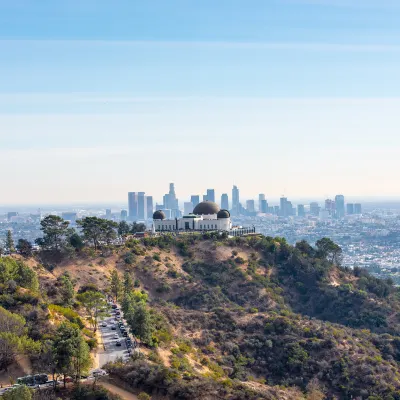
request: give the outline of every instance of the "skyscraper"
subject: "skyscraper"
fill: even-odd
[[[192,202],[185,202],[184,205],[184,215],[186,215],[186,216],[192,213],[194,208]]]
[[[346,207],[346,211],[347,215],[353,215],[354,213],[354,204],[352,203],[347,203]]]
[[[164,203],[164,208],[167,209],[175,210],[178,209],[178,200],[176,197],[174,185],[174,183],[170,183],[170,186],[169,193],[164,195],[163,201]]]
[[[305,209],[304,205],[300,204],[297,207],[297,215],[300,217],[305,217]]]
[[[260,212],[263,213],[268,213],[268,203],[266,199],[262,199],[260,205]]]
[[[263,213],[261,212],[263,212],[262,209],[262,201],[265,200],[265,194],[259,194],[259,212]]]
[[[225,193],[221,195],[221,209],[229,210],[229,199],[227,194]]]
[[[362,214],[362,207],[360,203],[355,203],[354,206],[354,214],[358,214],[358,215]]]
[[[137,201],[138,201],[136,192],[129,192],[128,195],[128,202],[129,218],[132,222],[133,221],[137,219],[138,207]]]
[[[240,211],[240,210],[239,190],[236,185],[234,185],[232,191],[232,209],[233,215],[239,215]]]
[[[207,200],[210,201],[215,202],[215,190],[213,189],[207,189]]]
[[[310,214],[314,216],[319,216],[320,211],[320,207],[318,203],[317,202],[313,202],[311,203],[310,204]]]
[[[111,219],[112,210],[110,209],[106,209],[106,219]]]
[[[122,221],[126,221],[128,218],[128,211],[126,210],[121,210],[120,214],[120,218]]]
[[[153,205],[153,197],[151,196],[146,196],[146,201],[147,215],[147,219],[152,219],[153,217],[154,206]]]
[[[196,207],[196,204],[197,206],[200,202],[200,196],[198,195],[192,195],[191,198],[191,202],[193,205],[193,207]]]
[[[285,197],[281,197],[280,200],[280,216],[286,217],[287,215],[287,198]]]
[[[336,195],[335,198],[336,213],[336,217],[339,219],[343,218],[345,214],[345,200],[343,195]]]
[[[255,211],[255,204],[254,200],[247,200],[246,203],[246,209],[248,213],[254,213]]]
[[[147,218],[146,206],[145,193],[145,192],[138,192],[137,203],[138,205],[137,218],[143,220]]]

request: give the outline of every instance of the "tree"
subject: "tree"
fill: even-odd
[[[133,222],[130,229],[130,233],[134,234],[138,232],[144,232],[146,229],[146,225],[142,223]]]
[[[322,238],[316,242],[317,251],[317,255],[322,258],[325,258],[332,263],[340,264],[342,255],[342,251],[341,247],[328,238]]]
[[[17,250],[22,256],[27,257],[31,257],[32,255],[32,244],[27,240],[23,239],[19,239],[16,248]]]
[[[3,394],[2,399],[5,400],[32,400],[33,396],[33,392],[32,389],[31,389],[26,386],[20,386],[8,391]]]
[[[25,327],[25,319],[21,316],[10,312],[1,307],[0,308],[0,370],[7,370],[10,365],[14,363],[17,355],[21,354],[38,352],[40,349],[40,343],[34,341],[27,336],[27,330]]]
[[[138,400],[151,400],[151,396],[144,392],[141,392],[138,396]]]
[[[14,242],[11,230],[8,230],[7,233],[6,238],[6,242],[5,246],[7,251],[11,254],[11,253],[15,252]]]
[[[111,277],[111,281],[110,286],[111,292],[114,297],[117,302],[119,298],[122,291],[122,284],[118,273],[116,269],[115,268],[112,272]]]
[[[98,292],[91,291],[87,291],[78,295],[77,298],[82,304],[86,311],[89,316],[89,321],[95,333],[97,331],[98,323],[98,318],[103,317],[107,315],[107,303],[105,297],[102,293]]]
[[[133,288],[133,283],[131,275],[129,272],[130,271],[125,271],[124,274],[124,284],[123,282],[124,290],[124,295],[128,294]]]
[[[92,242],[96,251],[99,248],[102,242],[111,243],[112,240],[116,238],[116,233],[115,229],[118,226],[116,222],[103,219],[96,217],[86,217],[81,220],[78,220],[77,223],[82,229],[85,240]]]
[[[63,302],[68,306],[71,306],[73,302],[75,294],[74,287],[70,277],[68,273],[64,273],[59,279],[61,283],[61,293]]]
[[[66,384],[66,379],[67,375],[74,376],[76,380],[80,379],[80,376],[90,368],[91,362],[89,347],[85,341],[79,329],[76,325],[64,322],[58,327],[53,343],[53,351],[56,371],[64,376],[64,387]]]
[[[118,234],[121,236],[125,236],[130,233],[130,228],[129,224],[125,221],[120,221],[119,225],[118,226]]]
[[[70,243],[71,246],[78,252],[84,248],[84,243],[81,237],[78,233],[76,233],[76,232],[72,234],[69,239]]]
[[[58,216],[53,215],[49,215],[43,219],[40,223],[43,234],[43,238],[36,239],[36,243],[44,249],[52,250],[56,251],[60,251],[65,242],[66,238],[69,233],[69,222]]]
[[[150,313],[147,308],[146,305],[140,302],[135,306],[132,317],[129,322],[130,322],[130,326],[133,334],[137,336],[143,343],[151,345],[152,341],[153,326]]]

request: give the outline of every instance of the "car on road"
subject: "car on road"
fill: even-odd
[[[116,330],[116,325],[114,324],[115,325],[111,325],[111,330]]]
[[[114,310],[118,308],[119,307],[115,304],[111,304],[113,305],[111,306],[113,310],[114,308]]]
[[[117,334],[118,333],[114,334],[113,338],[115,339],[119,339],[119,335]]]
[[[103,376],[107,375],[107,372],[105,370],[101,369],[96,369],[92,371],[92,375],[95,376]]]
[[[127,331],[123,331],[122,333],[123,337],[128,337],[128,332]]]
[[[122,346],[121,341],[117,340],[119,341],[116,341],[116,346]]]
[[[103,327],[107,327],[107,323],[106,322],[102,322],[101,326]]]

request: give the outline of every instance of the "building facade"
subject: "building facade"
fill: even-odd
[[[229,231],[232,229],[232,225],[229,210],[221,210],[215,202],[205,201],[198,204],[194,209],[192,214],[185,215],[181,218],[172,218],[168,219],[164,211],[158,210],[153,213],[153,227],[156,232],[169,231],[171,232],[176,231]]]

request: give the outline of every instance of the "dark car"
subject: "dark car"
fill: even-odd
[[[111,307],[113,308],[111,309],[115,309],[114,310],[118,308],[119,307],[115,304],[114,303]]]
[[[111,330],[116,330],[116,326],[114,325],[112,325],[111,328]]]
[[[122,346],[121,342],[120,341],[116,341],[116,346]]]
[[[123,331],[122,334],[124,337],[128,337],[128,335],[127,331]]]

